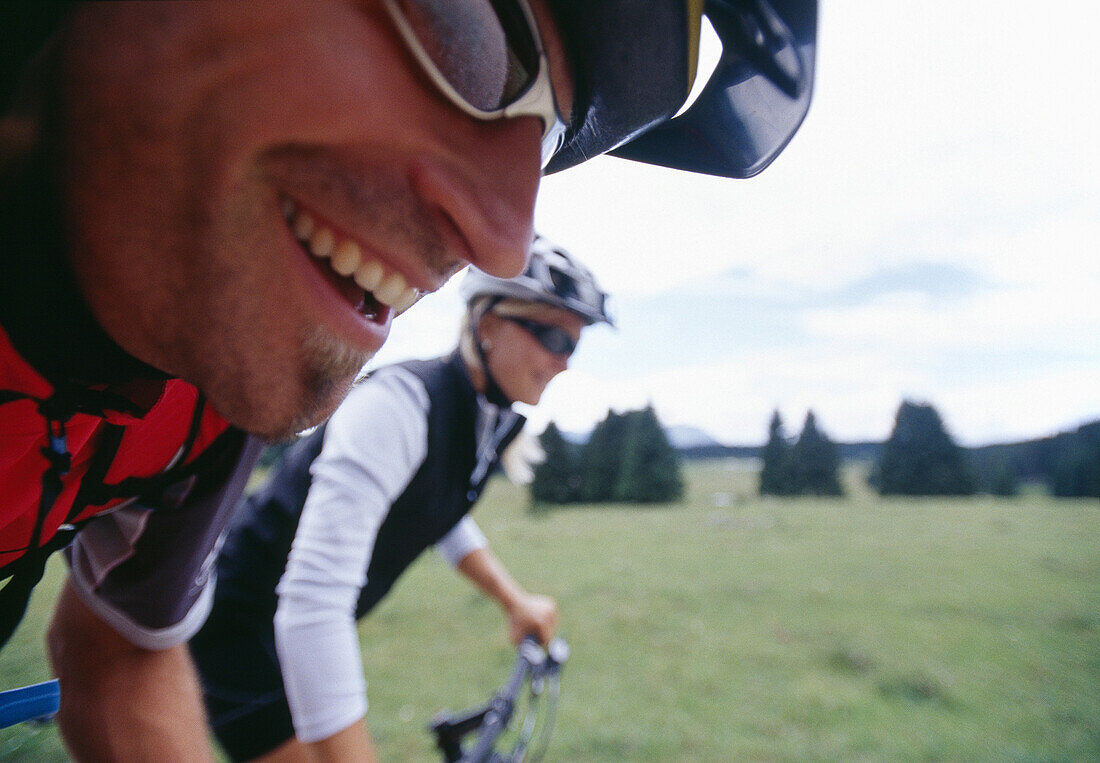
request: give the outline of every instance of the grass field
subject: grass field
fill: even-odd
[[[528,588],[557,596],[562,608],[562,630],[574,650],[563,677],[563,699],[548,761],[895,760],[1100,760],[1100,501],[1058,501],[1037,495],[1010,499],[884,500],[859,488],[858,473],[848,473],[852,491],[846,499],[763,500],[754,496],[754,475],[738,462],[703,462],[688,465],[689,494],[682,504],[658,508],[629,506],[577,507],[536,515],[527,512],[525,492],[495,481],[475,513],[497,552]],[[371,697],[370,726],[385,760],[433,760],[425,724],[440,707],[458,709],[484,699],[505,677],[513,656],[494,605],[476,595],[432,555],[426,555],[361,630]],[[52,594],[39,590],[28,622],[0,658],[4,686],[47,678],[40,638]],[[64,759],[49,728],[5,757],[39,760]],[[13,742],[13,732],[0,731],[0,759]]]

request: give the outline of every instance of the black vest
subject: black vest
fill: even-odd
[[[439,541],[471,510],[498,462],[499,455],[520,431],[525,419],[519,415],[509,429],[501,433],[488,468],[477,469],[476,439],[477,397],[458,353],[449,357],[426,361],[410,361],[398,364],[423,381],[429,398],[426,458],[401,496],[392,505],[379,530],[367,572],[367,582],[358,599],[356,617],[364,617],[388,592],[394,583],[423,550]],[[323,427],[289,447],[270,482],[247,499],[241,507],[228,534],[218,562],[217,599],[232,599],[234,607],[250,610],[270,622],[276,609],[275,587],[283,572],[311,482],[310,466],[322,449]]]

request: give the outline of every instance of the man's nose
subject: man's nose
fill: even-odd
[[[514,277],[523,271],[534,234],[534,207],[541,175],[540,160],[542,127],[539,118],[526,116],[485,122],[469,120],[456,136],[458,160],[453,163],[438,163],[426,160],[417,181],[422,197],[434,204],[454,225],[468,246],[471,263],[489,274],[504,278]]]

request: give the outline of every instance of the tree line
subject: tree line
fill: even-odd
[[[762,462],[759,478],[759,494],[779,496],[842,496],[840,465],[845,458],[858,458],[872,462],[868,483],[882,495],[913,496],[962,496],[982,493],[1009,497],[1018,493],[1023,482],[1044,482],[1052,495],[1060,497],[1100,497],[1100,420],[1049,438],[1027,442],[967,449],[956,444],[933,405],[904,400],[898,408],[890,437],[883,443],[837,444],[824,432],[812,410],[807,413],[798,437],[787,437],[779,410],[773,411],[764,447],[741,447],[736,455],[759,455]],[[683,496],[682,453],[672,446],[652,406],[620,414],[610,411],[583,443],[569,441],[552,421],[539,438],[547,458],[536,469],[530,492],[533,505],[612,502],[655,503],[677,501]],[[729,455],[710,450],[697,456]]]
[[[882,495],[968,495],[974,492],[973,474],[960,449],[946,432],[941,419],[933,407],[906,401],[899,408],[891,435],[880,450],[869,480],[871,485]],[[774,411],[769,427],[769,438],[762,452],[759,491],[761,495],[791,496],[800,495],[842,495],[838,475],[840,460],[837,447],[819,428],[812,410],[808,411],[802,432],[792,445],[784,435],[780,412]]]
[[[659,503],[676,501],[682,497],[684,489],[680,454],[670,443],[652,406],[619,414],[609,410],[606,418],[597,425],[585,443],[579,444],[568,441],[552,421],[538,438],[547,457],[536,467],[530,489],[533,504],[537,507],[553,504],[617,502],[638,503]]]
[[[1100,497],[1100,421],[1082,426],[1075,431],[1027,443],[991,446],[968,451],[954,443],[936,409],[930,404],[902,401],[889,439],[875,450],[869,484],[883,495],[969,495],[980,492],[1003,496],[1016,495],[1023,480],[1045,482],[1051,494],[1060,497]],[[836,473],[839,464],[838,447],[820,430],[811,411],[807,416],[802,433],[793,445],[783,434],[783,423],[777,410],[770,421],[768,442],[761,451],[760,493],[764,495],[839,495]]]
[[[1095,421],[1080,426],[1074,430],[1043,438],[1017,443],[988,445],[969,451],[970,459],[979,475],[990,475],[994,481],[1029,482],[1045,484],[1051,494],[1057,497],[1100,497],[1100,421]]]
[[[763,495],[789,496],[800,495],[837,496],[843,494],[838,475],[840,461],[837,446],[818,428],[813,410],[807,413],[802,430],[796,441],[792,444],[784,434],[781,416],[777,410],[773,413],[769,427],[769,438],[762,452],[759,492]]]

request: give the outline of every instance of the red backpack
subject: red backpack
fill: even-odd
[[[0,532],[0,581],[10,577],[0,593],[0,646],[22,617],[31,588],[40,580],[48,555],[69,542],[81,524],[98,514],[139,498],[150,508],[164,508],[174,503],[167,489],[172,486],[192,487],[210,468],[238,451],[244,436],[210,408],[194,386],[180,380],[136,382],[127,389],[56,387],[39,374],[15,351],[5,333],[0,329]]]

